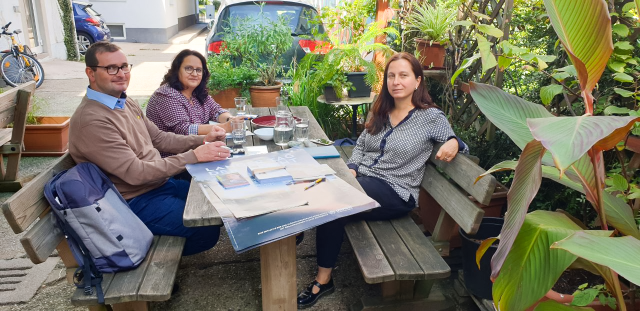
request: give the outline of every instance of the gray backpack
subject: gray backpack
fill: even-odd
[[[105,303],[101,287],[102,273],[112,273],[136,268],[145,258],[153,239],[153,235],[143,222],[133,213],[113,184],[94,163],[80,163],[74,167],[58,174],[45,185],[44,192],[56,217],[58,225],[64,234],[74,256],[80,267],[76,272],[76,286],[84,289],[86,296],[93,293],[92,286],[96,287],[99,304]]]

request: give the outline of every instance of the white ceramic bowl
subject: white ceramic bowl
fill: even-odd
[[[268,141],[273,139],[274,131],[274,129],[272,128],[260,128],[253,131],[255,135],[256,135],[262,140]]]

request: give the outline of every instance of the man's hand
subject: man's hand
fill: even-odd
[[[205,162],[218,161],[226,159],[230,156],[230,150],[224,147],[225,143],[220,141],[216,141],[197,147],[194,151],[199,162]]]
[[[449,162],[453,160],[457,154],[459,149],[459,147],[457,139],[453,138],[443,144],[438,151],[436,155],[436,159],[446,162]]]
[[[214,125],[211,129],[211,130],[205,137],[205,142],[207,142],[224,141],[226,137],[226,131],[222,127]]]

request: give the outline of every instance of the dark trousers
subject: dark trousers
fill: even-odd
[[[415,199],[411,196],[407,203],[399,196],[387,182],[379,178],[364,176],[357,176],[357,180],[368,196],[377,201],[381,206],[368,212],[364,212],[350,216],[341,218],[319,226],[316,233],[317,263],[319,267],[328,268],[333,268],[336,263],[344,236],[345,229],[344,228],[347,223],[360,220],[385,220],[397,218],[407,215],[411,210],[415,208]]]
[[[188,181],[171,178],[162,186],[127,201],[132,210],[147,226],[154,235],[164,235],[186,237],[186,243],[183,251],[183,255],[190,255],[205,251],[215,246],[219,238],[220,230],[220,226],[192,227],[185,227],[183,224],[183,215],[190,184]]]

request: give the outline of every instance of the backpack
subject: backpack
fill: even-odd
[[[74,281],[77,287],[84,289],[85,296],[93,294],[92,286],[95,286],[99,304],[104,304],[104,295],[101,287],[102,273],[111,273],[133,269],[140,265],[147,253],[153,240],[153,235],[143,222],[136,216],[110,180],[94,163],[81,163],[70,169],[57,174],[44,186],[44,193],[56,217],[58,226],[65,236],[74,257],[80,266],[74,274]]]

